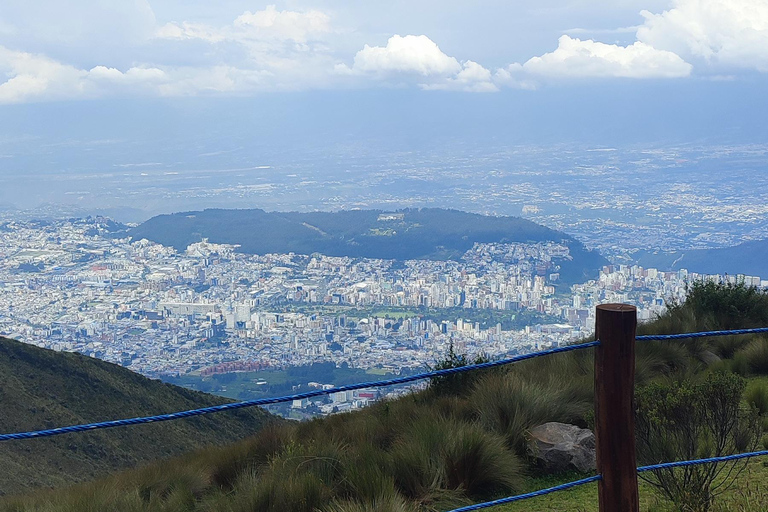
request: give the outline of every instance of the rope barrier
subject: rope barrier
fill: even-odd
[[[694,338],[698,338],[718,336],[751,334],[760,333],[768,333],[768,327],[764,328],[744,329],[731,330],[709,331],[679,334],[655,335],[648,335],[636,336],[636,341],[653,341],[672,340]]]
[[[684,461],[669,462],[639,467],[637,470],[639,473],[649,471],[679,467],[711,463],[717,463],[768,455],[768,450],[751,452],[733,455],[723,456]]]
[[[160,415],[140,417],[84,424],[27,432],[4,434],[0,435],[0,441],[15,440],[54,436],[63,434],[124,426],[173,420],[230,410],[288,402],[295,400],[301,400],[340,392],[382,387],[407,383],[431,378],[496,367],[538,357],[593,347],[599,345],[598,341],[565,346],[517,356],[510,358],[473,365],[439,370],[403,377],[386,380],[353,384],[325,390],[317,390],[280,397],[257,399],[213,406]]]
[[[532,498],[572,488],[578,486],[597,481],[601,479],[601,475],[597,475],[544,489],[520,495],[503,498],[496,500],[467,506],[452,510],[449,512],[467,512],[477,510]]]

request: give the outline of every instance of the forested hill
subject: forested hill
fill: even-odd
[[[586,250],[582,244],[566,234],[520,218],[486,216],[447,209],[411,209],[388,212],[377,210],[358,210],[335,212],[288,213],[268,212],[259,209],[241,210],[210,209],[202,211],[156,216],[128,232],[135,239],[144,238],[183,250],[190,244],[206,238],[215,243],[239,244],[242,252],[250,254],[283,253],[292,252],[302,254],[321,253],[327,255],[404,260],[413,259],[458,259],[477,242],[532,242],[555,241],[567,244],[573,258],[562,262],[561,274],[564,280],[576,281],[595,276],[598,269],[608,263],[599,253]]]
[[[227,399],[193,391],[146,378],[119,366],[77,354],[54,352],[0,337],[0,433],[19,432],[85,423],[172,412],[224,403]],[[63,435],[45,439],[4,441],[0,449],[0,495],[17,493],[36,488],[67,485],[78,481],[94,479],[117,470],[184,453],[201,446],[233,442],[255,433],[268,421],[279,421],[261,409],[252,408],[176,421]]]

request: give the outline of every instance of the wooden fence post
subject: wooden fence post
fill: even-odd
[[[595,335],[600,344],[595,350],[595,425],[597,472],[603,476],[598,485],[600,512],[639,512],[639,505],[636,466],[634,409],[635,341],[637,318],[635,307],[627,304],[603,304],[596,307]]]

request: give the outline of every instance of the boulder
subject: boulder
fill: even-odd
[[[539,468],[546,473],[557,473],[569,470],[576,470],[580,472],[588,472],[596,469],[595,450],[595,435],[588,429],[583,429],[574,425],[555,422],[550,422],[531,428],[528,444],[529,453],[534,457]]]

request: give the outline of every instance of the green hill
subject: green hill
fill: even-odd
[[[597,270],[609,263],[599,253],[587,250],[582,244],[566,234],[520,218],[487,216],[446,209],[411,209],[386,212],[379,210],[358,210],[334,212],[287,213],[267,212],[258,209],[244,210],[209,209],[201,211],[156,216],[127,232],[135,239],[145,238],[181,250],[205,237],[216,243],[239,244],[242,252],[249,254],[286,253],[311,254],[317,252],[326,255],[404,260],[413,259],[458,259],[477,242],[563,242],[569,247],[571,258],[560,260],[562,278],[568,282],[581,281],[596,275]]]
[[[544,478],[526,454],[525,441],[529,428],[552,420],[590,426],[593,421],[593,355],[591,349],[528,360],[510,366],[441,379],[427,390],[355,412],[299,423],[286,423],[264,429],[250,439],[225,447],[209,448],[65,490],[0,500],[0,510],[19,512],[112,511],[187,512],[432,512],[449,510],[467,504],[536,489],[585,476],[572,474]],[[768,337],[755,335],[712,338],[675,342],[644,342],[637,344],[636,379],[638,389],[684,381],[702,382],[714,375],[742,376],[749,380],[747,391],[736,406],[748,414],[761,413],[762,429],[768,433]],[[640,326],[639,333],[669,333],[768,325],[768,295],[750,287],[710,284],[696,285],[688,300],[652,323]],[[767,473],[759,460],[753,461],[729,494],[717,498],[715,512],[727,510],[763,511]],[[593,485],[498,509],[517,511],[596,510]],[[642,511],[673,511],[671,505],[657,497],[646,484],[641,486]],[[455,357],[445,361],[453,365],[467,362]],[[120,429],[127,437],[136,427]]]
[[[151,380],[119,366],[77,354],[50,351],[0,337],[0,434],[178,411],[223,403],[224,399]],[[53,487],[96,478],[117,470],[180,454],[202,446],[232,442],[257,432],[272,417],[260,409],[247,409],[212,416],[138,426],[128,429],[111,429],[39,439],[3,442],[0,446],[0,494],[12,494],[42,487]]]

